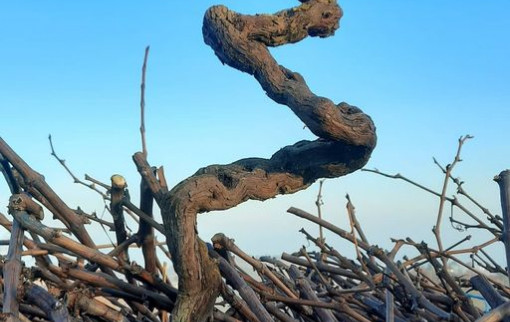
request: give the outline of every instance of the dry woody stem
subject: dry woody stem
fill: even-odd
[[[197,216],[202,213],[233,208],[248,200],[265,200],[306,189],[319,180],[340,177],[361,169],[368,161],[377,143],[376,129],[372,119],[359,108],[344,102],[337,103],[313,93],[301,75],[279,64],[271,54],[269,48],[298,42],[308,37],[331,37],[339,27],[343,11],[335,0],[300,0],[300,5],[271,14],[243,15],[220,5],[211,7],[205,12],[202,28],[203,39],[222,63],[252,76],[271,100],[288,108],[317,139],[295,142],[278,150],[268,159],[253,157],[222,165],[207,165],[174,186],[169,186],[163,168],[151,166],[148,159],[145,122],[145,88],[149,47],[145,49],[140,89],[140,131],[142,147],[132,158],[140,177],[134,189],[139,189],[139,202],[131,199],[125,175],[113,174],[107,184],[86,174],[83,182],[75,176],[64,160],[57,156],[51,136],[49,140],[52,155],[76,183],[94,191],[105,205],[104,217],[89,211],[86,202],[75,209],[68,206],[51,186],[0,137],[0,167],[11,195],[0,197],[9,202],[9,218],[0,213],[0,225],[10,233],[10,239],[0,241],[0,245],[9,245],[6,256],[0,258],[2,319],[10,321],[220,321],[300,321],[493,321],[510,319],[509,271],[489,251],[504,243],[508,268],[510,264],[510,171],[502,171],[496,179],[501,189],[502,216],[495,215],[468,193],[463,184],[453,173],[460,161],[461,147],[471,136],[461,136],[453,162],[445,167],[433,160],[444,173],[441,192],[437,192],[399,174],[390,175],[378,170],[365,170],[386,177],[402,180],[439,198],[433,233],[437,247],[405,237],[392,239],[394,245],[390,251],[371,243],[362,226],[364,220],[357,212],[348,194],[346,212],[349,227],[343,228],[324,212],[322,196],[326,193],[321,180],[316,202],[317,215],[291,206],[288,213],[319,226],[318,237],[301,228],[306,245],[291,253],[282,253],[281,258],[249,256],[234,239],[219,232],[208,242],[199,238]],[[484,239],[474,244],[470,235],[456,238],[449,246],[442,240],[447,205],[451,206],[450,224],[457,230],[477,230]],[[98,228],[102,228],[110,244],[96,245]],[[456,276],[452,271],[453,263],[465,273]],[[487,302],[492,310],[484,311],[479,304]],[[449,196],[450,185],[456,188],[457,196]],[[169,276],[178,278],[177,289]],[[144,264],[139,266],[134,259],[137,255]],[[453,217],[453,208],[461,213]],[[253,270],[242,269],[248,264]]]

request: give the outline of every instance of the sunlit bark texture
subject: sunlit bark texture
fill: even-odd
[[[203,25],[204,40],[214,51],[222,63],[254,76],[268,96],[276,102],[288,106],[318,139],[313,141],[301,141],[280,149],[270,159],[254,158],[243,159],[227,165],[212,165],[204,168],[168,191],[159,185],[142,153],[135,154],[134,158],[139,170],[150,185],[156,200],[161,208],[168,242],[175,268],[179,276],[179,295],[173,314],[174,321],[203,321],[210,315],[219,288],[220,276],[216,265],[208,256],[206,246],[196,235],[196,218],[198,213],[232,208],[247,200],[266,200],[280,194],[290,194],[306,188],[318,179],[339,177],[354,171],[366,164],[376,143],[375,127],[371,119],[358,108],[345,103],[336,104],[326,98],[317,96],[310,91],[302,76],[278,64],[270,54],[268,47],[297,42],[309,36],[327,37],[334,34],[343,12],[334,0],[311,0],[303,2],[300,6],[268,15],[249,16],[236,13],[223,6],[212,6],[205,14]],[[312,65],[316,59],[324,63],[320,57],[305,57]]]

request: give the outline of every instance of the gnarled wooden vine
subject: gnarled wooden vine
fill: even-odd
[[[254,76],[271,99],[290,108],[319,139],[312,141],[301,141],[277,151],[270,159],[254,158],[240,160],[228,165],[212,165],[202,169],[169,191],[159,184],[142,152],[135,154],[134,159],[139,171],[149,185],[161,209],[168,243],[175,269],[179,276],[179,294],[173,313],[173,321],[201,321],[206,319],[210,314],[219,291],[220,277],[216,264],[209,258],[206,247],[196,234],[196,215],[203,212],[228,209],[248,200],[265,200],[280,194],[289,194],[306,188],[319,178],[330,178],[342,176],[365,166],[376,143],[375,126],[370,118],[359,109],[346,103],[335,104],[329,99],[312,94],[301,75],[279,65],[270,54],[268,47],[298,42],[308,36],[326,37],[332,35],[338,27],[342,12],[335,0],[309,0],[296,7],[270,15],[244,15],[236,13],[223,6],[213,6],[206,12],[203,23],[203,38],[223,63]]]

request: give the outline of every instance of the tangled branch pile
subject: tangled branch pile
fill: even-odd
[[[500,281],[508,273],[485,251],[486,247],[499,241],[506,235],[506,221],[480,205],[463,189],[462,182],[451,175],[466,136],[459,141],[459,150],[452,164],[445,168],[445,187],[449,180],[456,184],[458,192],[474,203],[486,215],[486,220],[479,218],[457,200],[424,187],[400,175],[391,176],[375,170],[368,170],[382,175],[405,180],[439,197],[440,204],[449,203],[461,210],[475,221],[474,225],[450,219],[454,223],[468,229],[485,229],[494,237],[482,244],[466,248],[458,247],[469,240],[469,236],[446,248],[434,249],[423,243],[417,243],[410,238],[395,240],[393,249],[387,251],[369,243],[354,213],[354,207],[348,197],[347,208],[351,225],[347,231],[301,209],[289,208],[289,213],[313,222],[353,244],[356,250],[356,259],[347,258],[341,251],[330,246],[323,237],[314,237],[302,228],[305,238],[317,246],[317,252],[303,248],[292,254],[283,253],[280,259],[269,257],[254,258],[242,251],[232,240],[220,233],[213,236],[207,252],[221,271],[220,293],[212,313],[214,321],[407,321],[411,320],[496,321],[510,315],[508,284]],[[153,228],[163,233],[163,226],[130,202],[122,176],[114,175],[110,186],[89,177],[90,187],[101,193],[109,202],[113,223],[69,208],[21,158],[2,140],[0,146],[2,170],[13,193],[9,202],[9,212],[13,218],[12,222],[0,213],[0,224],[12,233],[8,253],[0,264],[3,274],[3,310],[6,321],[168,321],[179,292],[168,279],[166,270],[154,247],[165,247],[155,243]],[[105,254],[90,243],[90,238],[85,226],[91,219],[115,231],[117,238],[124,233],[124,241]],[[30,197],[37,200],[68,228],[63,230],[47,227],[41,221],[44,216],[43,208]],[[128,236],[123,223],[125,210],[140,217],[140,227],[136,233]],[[130,261],[129,248],[135,244],[144,249],[144,268]],[[498,176],[504,201],[510,190],[510,173],[507,169]],[[401,247],[413,247],[421,254],[413,259],[396,260]],[[470,276],[452,276],[447,261],[463,266]],[[481,298],[494,309],[486,313],[472,299]],[[33,267],[24,267],[21,256],[32,256],[35,260]],[[256,276],[242,268],[239,259],[253,266]],[[467,264],[459,258],[460,254],[470,254],[474,265]],[[442,248],[439,220],[434,230]],[[422,268],[427,265],[432,267],[432,272]],[[317,204],[320,213],[320,191]],[[98,187],[106,188],[106,193],[101,192]]]
[[[396,240],[394,248],[389,252],[369,243],[349,201],[347,207],[351,223],[350,232],[335,226],[302,210],[291,208],[290,213],[322,226],[319,238],[300,231],[319,248],[315,253],[303,249],[291,255],[283,254],[282,259],[266,258],[255,259],[240,250],[232,240],[222,234],[215,235],[210,243],[203,242],[196,233],[197,214],[208,211],[230,209],[249,199],[263,200],[305,189],[321,178],[335,178],[360,169],[366,164],[376,144],[375,127],[371,119],[358,108],[345,103],[336,104],[311,92],[302,76],[278,64],[267,48],[297,42],[308,36],[326,37],[335,33],[342,12],[335,0],[300,0],[301,5],[272,15],[243,16],[222,6],[211,7],[205,14],[203,28],[204,39],[223,63],[254,76],[268,96],[276,102],[288,106],[318,139],[313,141],[301,141],[278,150],[270,159],[252,158],[239,160],[227,165],[212,165],[204,168],[172,188],[168,187],[163,169],[153,167],[148,163],[143,120],[146,54],[142,71],[142,152],[134,153],[133,160],[141,177],[139,206],[132,202],[123,177],[115,174],[108,185],[86,175],[85,182],[78,179],[56,155],[52,145],[52,152],[76,182],[95,190],[103,197],[112,216],[112,221],[101,219],[80,209],[71,209],[50,186],[0,138],[0,166],[11,192],[8,207],[12,220],[1,214],[0,224],[11,233],[8,252],[2,262],[3,318],[9,321],[169,321],[274,321],[320,321],[491,320],[504,317],[510,312],[508,287],[455,257],[460,254],[472,254],[473,260],[487,271],[507,274],[483,249],[501,239],[510,248],[508,215],[509,171],[499,175],[504,207],[503,218],[493,215],[465,192],[460,181],[450,174],[454,166],[460,159],[460,150],[467,137],[461,138],[454,162],[443,169],[445,176],[443,190],[437,193],[398,175],[392,176],[412,183],[439,197],[440,205],[434,233],[439,249],[434,249],[410,239]],[[468,215],[476,224],[454,221],[468,229],[478,228],[488,231],[493,237],[485,243],[465,249],[458,249],[468,238],[446,248],[440,238],[444,204],[448,202]],[[92,220],[115,231],[116,244],[110,252],[102,252],[87,229]],[[357,258],[352,260],[326,243],[322,235],[322,228],[328,229],[355,246]],[[446,188],[451,179],[458,187],[458,191],[483,212],[488,221],[480,219],[457,200],[446,196]],[[456,262],[475,274],[471,279],[456,279],[448,271],[448,262]],[[475,288],[494,310],[486,314],[474,304],[468,293]],[[397,252],[405,245],[419,250],[418,258],[396,261]],[[161,253],[171,260],[178,277],[178,288],[171,284]],[[130,259],[130,248],[134,244],[142,249],[144,265],[140,266]],[[44,214],[50,212],[66,229],[55,229],[43,223]],[[129,234],[124,217],[126,213],[138,218],[139,229]],[[252,265],[259,277],[246,273],[235,261],[233,254]],[[163,225],[153,218],[154,200],[162,213]],[[21,256],[32,256],[36,264],[25,268]],[[164,235],[167,247],[156,242],[155,230]],[[436,274],[426,275],[421,268],[430,264]]]

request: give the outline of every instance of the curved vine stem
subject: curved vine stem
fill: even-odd
[[[168,244],[175,270],[179,276],[179,294],[173,313],[173,321],[203,321],[211,314],[214,301],[219,292],[220,280],[217,265],[210,259],[205,245],[196,234],[197,214],[210,211],[230,209],[247,200],[266,200],[280,194],[289,194],[305,189],[318,179],[339,177],[361,168],[368,160],[376,144],[375,127],[371,119],[358,108],[345,103],[336,104],[326,98],[317,96],[311,92],[302,76],[278,64],[268,51],[268,46],[276,46],[297,42],[308,36],[326,37],[332,35],[338,27],[342,12],[335,0],[309,0],[296,7],[278,12],[272,15],[244,15],[236,13],[223,6],[212,6],[205,14],[203,24],[203,38],[223,63],[254,76],[268,96],[276,102],[288,106],[319,139],[312,141],[301,141],[277,151],[270,159],[254,158],[243,159],[227,165],[212,165],[202,169],[170,190],[165,192],[151,171],[143,152],[135,154],[134,159],[139,171],[147,182],[161,210]]]

